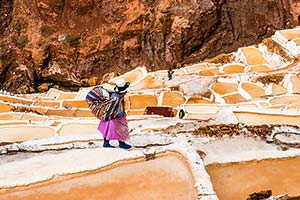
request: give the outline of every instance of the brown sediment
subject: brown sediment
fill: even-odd
[[[288,54],[286,50],[279,44],[276,42],[271,38],[267,38],[262,41],[262,44],[266,46],[269,52],[278,54],[279,55],[287,61],[292,61],[292,59]]]
[[[268,140],[266,139],[271,135],[275,128],[278,128],[282,126],[280,125],[269,125],[265,124],[259,125],[248,125],[240,123],[236,124],[223,124],[207,125],[199,127],[194,130],[193,131],[193,135],[205,136],[210,137],[221,138],[224,136],[236,136],[241,135],[255,137],[259,137],[264,140]],[[299,129],[299,126],[288,125],[284,127],[287,127],[297,129]]]
[[[206,62],[220,64],[224,64],[229,63],[234,61],[234,57],[233,54],[221,54],[217,56],[212,58],[206,59],[203,61]]]
[[[83,199],[118,199],[122,197],[122,199],[157,199],[173,199],[192,200],[196,199],[196,192],[194,185],[193,177],[188,164],[182,156],[176,152],[167,152],[156,156],[155,160],[146,161],[139,159],[127,160],[123,162],[114,164],[108,167],[92,171],[75,174],[56,176],[50,180],[31,185],[0,190],[0,198],[8,200],[16,200],[20,199],[25,200],[37,199],[42,200],[67,200],[72,199],[76,200]],[[173,167],[166,167],[171,165]]]
[[[256,81],[262,82],[260,83],[266,84],[273,83],[278,84],[283,80],[284,76],[284,74],[269,74],[271,75],[261,76],[256,79]]]
[[[240,199],[246,199],[248,195],[254,192],[271,189],[274,196],[282,194],[288,194],[292,196],[299,195],[300,181],[299,164],[300,166],[300,157],[289,157],[291,158],[271,159],[236,163],[216,164],[212,164],[205,167],[210,176],[215,190],[219,199],[225,200]]]

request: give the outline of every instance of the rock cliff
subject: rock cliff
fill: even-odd
[[[0,87],[17,93],[41,91],[53,86],[75,88],[91,84],[91,77],[94,83],[99,82],[106,73],[123,73],[143,64],[150,70],[164,69],[181,64],[196,62],[223,53],[228,53],[237,49],[238,47],[257,43],[273,34],[275,30],[293,27],[297,25],[300,12],[300,0],[166,0],[21,0],[1,0],[0,5]]]

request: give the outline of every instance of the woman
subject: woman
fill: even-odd
[[[110,145],[109,141],[112,140],[118,140],[120,148],[129,149],[131,148],[131,145],[125,143],[126,140],[129,139],[129,134],[128,125],[126,117],[124,101],[124,96],[126,95],[127,91],[129,88],[130,83],[125,81],[124,79],[118,79],[116,82],[116,86],[114,89],[114,93],[111,94],[111,98],[115,98],[116,100],[114,104],[113,105],[113,114],[115,114],[114,118],[108,121],[100,121],[100,123],[98,127],[98,130],[102,133],[104,140],[103,147],[109,147],[114,148],[114,146]]]

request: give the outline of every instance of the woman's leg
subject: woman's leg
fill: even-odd
[[[119,147],[125,149],[130,149],[132,146],[128,144],[127,144],[124,142],[119,140]]]
[[[109,140],[108,140],[104,138],[103,147],[116,148],[114,146],[110,145]]]

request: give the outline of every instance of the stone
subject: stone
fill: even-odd
[[[98,77],[93,77],[89,79],[88,82],[89,86],[96,86],[98,83]]]
[[[53,84],[48,83],[44,83],[39,86],[38,87],[38,92],[45,92],[49,90],[49,87]]]

